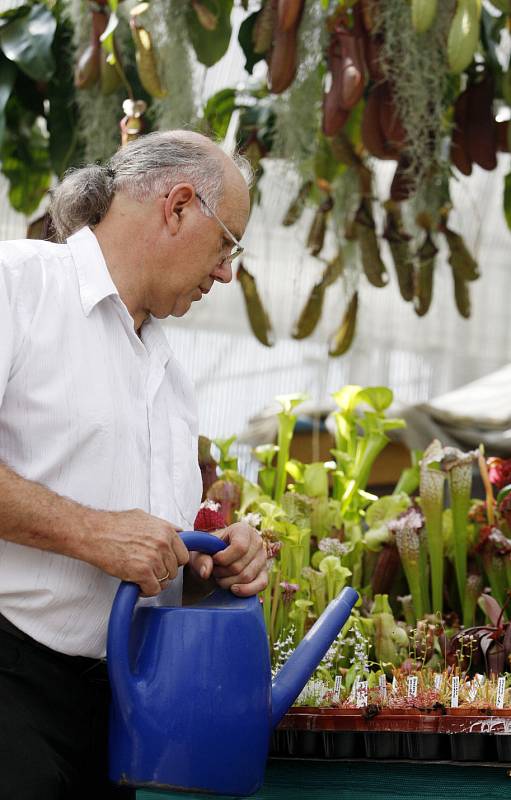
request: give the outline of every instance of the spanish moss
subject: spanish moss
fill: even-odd
[[[377,27],[383,34],[383,43],[381,53],[381,69],[391,86],[399,116],[407,136],[404,149],[409,161],[408,173],[415,187],[420,186],[422,181],[447,170],[449,164],[442,144],[448,131],[446,116],[448,105],[448,71],[446,42],[454,6],[454,0],[445,0],[438,4],[437,17],[432,27],[427,33],[417,34],[412,26],[409,0],[388,0],[373,5]]]

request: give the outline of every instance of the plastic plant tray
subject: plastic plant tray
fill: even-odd
[[[469,714],[432,712],[380,712],[370,718],[364,717],[363,710],[355,711],[299,707],[289,710],[273,735],[271,755],[280,757],[354,759],[405,760],[462,763],[494,764],[500,766],[511,764],[511,717],[494,714]]]

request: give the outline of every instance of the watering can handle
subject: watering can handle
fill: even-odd
[[[140,593],[140,587],[135,583],[122,581],[118,589],[113,603],[108,626],[107,653],[107,664],[111,682],[115,681],[118,687],[126,684],[126,677],[125,672],[129,667],[129,643],[131,624],[134,609]],[[227,545],[224,541],[213,535],[198,531],[186,531],[179,534],[185,545],[189,551],[197,551],[211,555],[225,549]]]
[[[217,537],[210,534],[197,531],[186,531],[179,534],[181,539],[189,551],[198,551],[207,554],[212,555],[226,548],[227,544],[222,540]]]
[[[122,620],[121,624],[128,624],[128,633],[134,608],[140,592],[139,584],[122,581],[119,587],[113,604],[111,617],[114,614],[118,619]],[[209,555],[213,555],[227,547],[226,543],[217,537],[210,534],[198,531],[185,531],[178,534],[189,551],[198,551]]]

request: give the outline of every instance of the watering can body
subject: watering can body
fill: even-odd
[[[112,692],[109,751],[109,776],[114,782],[131,786],[201,792],[240,796],[254,793],[262,784],[272,728],[300,691],[291,671],[282,683],[277,715],[272,707],[272,687],[269,649],[261,606],[257,597],[237,598],[227,591],[219,589],[200,603],[187,607],[144,606],[134,609],[139,592],[138,586],[126,583],[120,586],[114,602],[109,624],[107,661]],[[218,538],[203,533],[186,533],[181,536],[189,548],[213,553],[226,546]],[[314,670],[316,661],[304,679]]]

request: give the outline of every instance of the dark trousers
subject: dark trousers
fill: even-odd
[[[37,643],[0,619],[0,800],[135,800],[135,790],[120,788],[109,782],[107,775],[108,711],[110,692],[105,663],[85,658],[68,656],[56,653]]]

